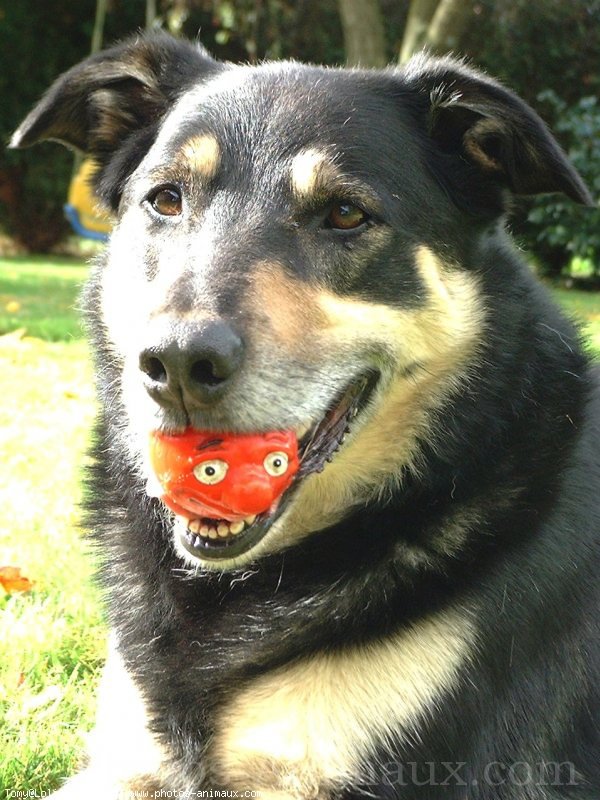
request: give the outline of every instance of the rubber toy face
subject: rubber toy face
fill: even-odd
[[[150,461],[164,493],[161,499],[173,512],[188,518],[205,518],[235,521],[267,511],[290,485],[299,467],[297,438],[294,432],[270,432],[265,434],[231,435],[189,429],[181,434],[169,435],[155,432],[150,436]]]

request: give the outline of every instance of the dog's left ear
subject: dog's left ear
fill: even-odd
[[[14,133],[9,146],[15,148],[26,147],[45,140],[54,140],[102,161],[104,156],[114,152],[131,134],[154,125],[170,106],[192,82],[203,80],[223,69],[223,65],[213,59],[200,45],[176,39],[163,33],[134,37],[88,58],[59,77]]]
[[[496,82],[450,58],[432,58],[421,55],[412,59],[403,70],[404,79],[428,102],[428,133],[445,153],[455,154],[475,167],[481,175],[517,194],[528,195],[550,192],[562,192],[575,201],[587,205],[595,205],[589,191],[541,119],[525,102]]]

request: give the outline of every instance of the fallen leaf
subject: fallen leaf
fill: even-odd
[[[24,592],[28,591],[33,587],[34,582],[22,575],[20,567],[8,566],[0,567],[0,584],[7,593]]]

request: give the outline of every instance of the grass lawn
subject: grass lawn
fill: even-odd
[[[95,676],[104,656],[104,631],[97,592],[91,583],[92,561],[83,542],[78,523],[78,505],[81,497],[79,473],[94,412],[91,370],[85,345],[72,306],[87,269],[71,261],[0,260],[0,333],[17,328],[18,334],[0,336],[0,370],[5,379],[0,407],[0,447],[3,473],[0,482],[0,566],[15,565],[35,584],[30,593],[5,595],[0,587],[0,790],[36,790],[39,795],[58,786],[62,778],[73,771],[82,748],[82,733],[93,721]]]
[[[600,293],[563,289],[554,289],[553,292],[558,302],[562,304],[571,316],[581,322],[585,340],[590,351],[596,358],[600,358]]]
[[[27,335],[49,341],[66,341],[81,338],[82,332],[78,318],[73,309],[77,296],[78,289],[85,276],[86,268],[78,261],[67,259],[52,259],[28,256],[0,260],[0,334],[25,327]]]
[[[78,262],[56,259],[0,259],[0,372],[5,378],[0,415],[0,442],[3,474],[0,480],[0,566],[17,565],[35,584],[30,592],[3,595],[0,587],[0,738],[0,790],[51,791],[73,770],[83,749],[83,735],[93,722],[95,677],[104,656],[105,634],[98,594],[91,581],[92,561],[79,529],[80,473],[94,411],[91,370],[88,355],[73,307],[87,268]],[[557,299],[584,321],[586,338],[600,356],[600,295],[557,289]]]

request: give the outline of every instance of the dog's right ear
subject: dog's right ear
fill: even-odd
[[[173,101],[194,82],[222,70],[224,66],[210,57],[200,45],[178,40],[162,32],[129,40],[88,58],[59,77],[13,135],[9,146],[13,148],[27,147],[43,140],[55,140],[86,154],[102,158],[102,154],[114,151],[129,133],[142,129],[157,121]]]
[[[445,172],[445,187],[469,206],[471,197],[477,197],[477,209],[487,204],[498,209],[504,206],[503,190],[507,190],[515,195],[532,195],[549,192],[561,192],[575,201],[593,207],[594,202],[585,184],[541,119],[524,101],[497,82],[449,57],[435,58],[420,54],[412,58],[402,71],[410,86],[415,88],[427,109],[427,132],[440,151],[452,159],[452,167]]]

